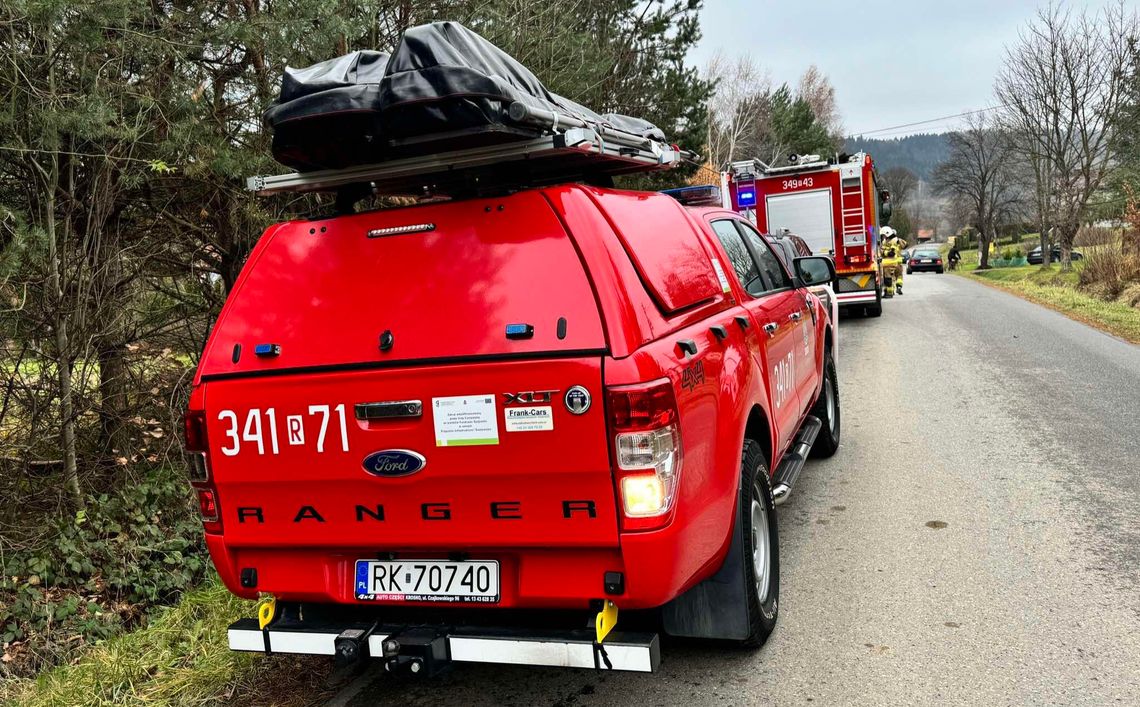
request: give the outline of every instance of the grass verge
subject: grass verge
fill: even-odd
[[[328,659],[234,653],[228,649],[226,628],[236,618],[254,615],[254,603],[234,597],[216,580],[185,594],[177,605],[157,612],[147,626],[106,641],[83,651],[72,663],[46,671],[34,679],[9,680],[0,685],[0,704],[33,707],[48,707],[82,705],[309,705],[321,702],[333,693],[325,681],[332,667]]]
[[[1123,302],[1105,301],[1076,289],[1079,275],[1077,271],[1062,273],[1056,268],[1043,268],[1039,266],[1024,266],[983,271],[967,270],[966,274],[988,284],[1005,290],[1135,344],[1140,344],[1140,310]]]

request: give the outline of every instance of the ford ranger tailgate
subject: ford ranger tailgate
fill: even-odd
[[[211,464],[229,546],[352,546],[391,550],[413,548],[454,549],[533,546],[616,546],[616,515],[601,396],[600,357],[569,357],[231,379],[206,383],[207,422]]]

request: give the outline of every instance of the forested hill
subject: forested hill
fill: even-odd
[[[947,135],[943,134],[917,134],[898,138],[880,139],[856,137],[849,137],[846,141],[846,150],[852,153],[862,151],[868,151],[874,159],[877,169],[881,172],[897,166],[906,167],[926,181],[930,181],[935,166],[944,160],[948,154]]]

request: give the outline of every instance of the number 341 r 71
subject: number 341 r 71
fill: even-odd
[[[322,404],[309,405],[305,414],[286,414],[279,417],[275,408],[252,408],[244,416],[244,420],[233,410],[220,410],[217,419],[224,424],[224,443],[220,450],[224,456],[236,456],[241,452],[244,444],[246,448],[256,447],[257,454],[279,454],[281,445],[302,446],[314,442],[317,453],[324,453],[327,444],[339,442],[340,451],[349,452],[349,446],[346,422],[345,407],[344,403],[333,406]]]

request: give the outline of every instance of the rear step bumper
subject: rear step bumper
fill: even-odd
[[[876,291],[872,290],[868,292],[859,292],[841,293],[836,295],[837,302],[842,306],[876,302],[878,298]]]
[[[813,416],[807,416],[804,421],[796,437],[791,449],[783,457],[773,476],[772,496],[775,505],[780,505],[787,500],[802,469],[812,446],[822,426],[821,420]]]
[[[649,672],[654,672],[660,664],[659,638],[656,633],[612,632],[602,644],[595,644],[592,630],[534,630],[509,628],[385,625],[363,622],[345,624],[328,622],[276,622],[262,631],[255,619],[240,619],[227,629],[231,651],[328,655],[346,663],[369,657],[382,658],[388,671],[433,675],[451,661]]]

